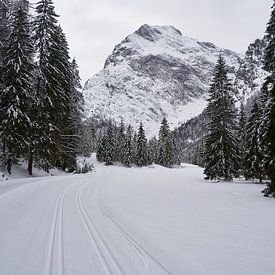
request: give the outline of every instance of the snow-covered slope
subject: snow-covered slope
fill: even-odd
[[[88,117],[96,115],[110,117],[119,122],[122,118],[135,126],[141,121],[143,121],[150,135],[155,134],[162,117],[166,115],[172,126],[176,126],[182,122],[201,113],[206,105],[206,96],[218,55],[222,54],[226,60],[231,77],[234,81],[241,64],[245,63],[245,57],[230,50],[219,48],[208,42],[202,42],[182,35],[180,31],[170,26],[155,26],[143,25],[134,33],[130,35],[115,47],[111,55],[107,58],[104,69],[87,81],[84,88],[84,93],[86,105],[86,113]],[[236,86],[248,85],[243,81],[239,81]]]
[[[157,166],[141,168],[127,168],[101,165],[94,161],[96,171],[89,174],[15,180],[0,183],[0,274],[7,275],[23,274],[30,275],[38,274],[121,275],[159,275],[166,274],[181,275],[185,274],[198,275],[273,275],[275,268],[275,238],[274,234],[275,216],[271,214],[274,209],[275,201],[262,196],[260,191],[265,187],[259,184],[213,183],[203,181],[202,168],[186,166],[181,169],[169,169]]]

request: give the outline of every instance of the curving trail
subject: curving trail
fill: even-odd
[[[1,247],[0,252],[0,274],[49,274],[54,275],[77,274],[113,275],[150,274],[171,274],[168,270],[134,240],[115,222],[111,216],[100,208],[100,198],[99,193],[102,181],[102,176],[92,175],[94,176],[70,176],[51,178],[31,184],[27,183],[6,192],[0,198],[0,219],[5,221],[4,226],[0,230]],[[15,231],[7,229],[12,227],[14,222],[17,234],[21,236],[15,243],[9,241],[15,236]],[[103,177],[112,178],[115,174],[109,173]],[[13,213],[8,218],[7,213]],[[12,259],[16,264],[10,264]],[[16,249],[16,255],[13,254]]]
[[[145,168],[135,168],[109,167],[97,165],[97,173],[53,177],[25,179],[0,183],[0,275],[180,275],[184,274],[197,275],[248,275],[275,275],[275,240],[274,235],[275,215],[270,215],[275,208],[274,200],[265,198],[260,193],[263,186],[256,184],[240,183],[208,183],[203,181],[202,169],[188,165],[182,169],[167,169],[156,166]]]

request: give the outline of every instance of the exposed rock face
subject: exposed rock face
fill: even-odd
[[[262,69],[263,65],[264,57],[264,50],[267,44],[266,39],[256,39],[255,42],[249,45],[244,57],[241,61],[239,68],[236,74],[235,81],[235,88],[237,92],[237,98],[244,103],[250,98],[257,94],[264,80],[268,73]]]
[[[188,119],[201,113],[206,105],[206,98],[215,65],[219,54],[223,55],[226,60],[230,74],[236,85],[248,85],[236,80],[236,74],[241,76],[240,65],[248,62],[245,57],[230,50],[218,48],[212,43],[199,41],[182,35],[180,31],[170,26],[155,26],[143,25],[134,33],[125,38],[120,44],[116,46],[112,53],[106,60],[104,69],[87,81],[84,88],[84,93],[86,104],[86,116],[101,116],[110,117],[118,121],[123,118],[126,123],[130,123],[135,126],[142,120],[151,135],[156,133],[163,115],[167,117],[168,121],[174,126]],[[249,54],[255,57],[259,57],[261,52],[261,40],[251,47]],[[261,65],[257,64],[257,68]]]

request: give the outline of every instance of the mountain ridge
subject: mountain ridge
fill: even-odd
[[[252,67],[247,54],[239,54],[230,50],[217,47],[212,42],[204,42],[182,35],[181,31],[172,26],[151,26],[145,24],[132,34],[128,35],[122,42],[115,46],[114,50],[107,58],[103,69],[87,81],[84,87],[85,111],[87,117],[96,116],[111,118],[118,122],[122,119],[136,127],[142,120],[149,135],[152,136],[156,134],[161,118],[165,115],[173,128],[202,112],[206,105],[207,92],[211,81],[213,72],[218,57],[221,53],[227,62],[229,75],[237,90],[242,90],[243,94],[238,100],[243,100],[255,92],[261,81],[262,74],[261,65],[259,59]],[[254,57],[259,53],[255,50],[257,45],[260,52],[261,42],[256,45],[250,44],[250,55]],[[243,74],[248,70],[254,77],[247,78],[241,75],[240,67]],[[260,76],[255,77],[256,71]]]

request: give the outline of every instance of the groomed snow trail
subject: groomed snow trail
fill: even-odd
[[[67,176],[53,178],[35,183],[28,183],[10,190],[0,196],[0,206],[1,228],[0,233],[1,247],[0,274],[93,274],[97,275],[106,274],[110,275],[115,274],[121,275],[126,274],[171,274],[168,270],[112,220],[113,219],[101,210],[98,203],[100,184],[97,180],[103,176]],[[112,174],[108,174],[103,177],[112,177]],[[15,236],[17,241],[13,242]]]
[[[157,166],[142,168],[105,167],[98,164],[96,173],[84,175],[69,175],[52,177],[10,180],[0,184],[0,275],[112,275],[180,275],[184,274],[197,275],[275,275],[275,239],[274,235],[275,221],[275,200],[265,198],[261,195],[262,185],[225,183],[208,183],[203,181],[202,169],[188,165],[181,169],[167,169]]]

